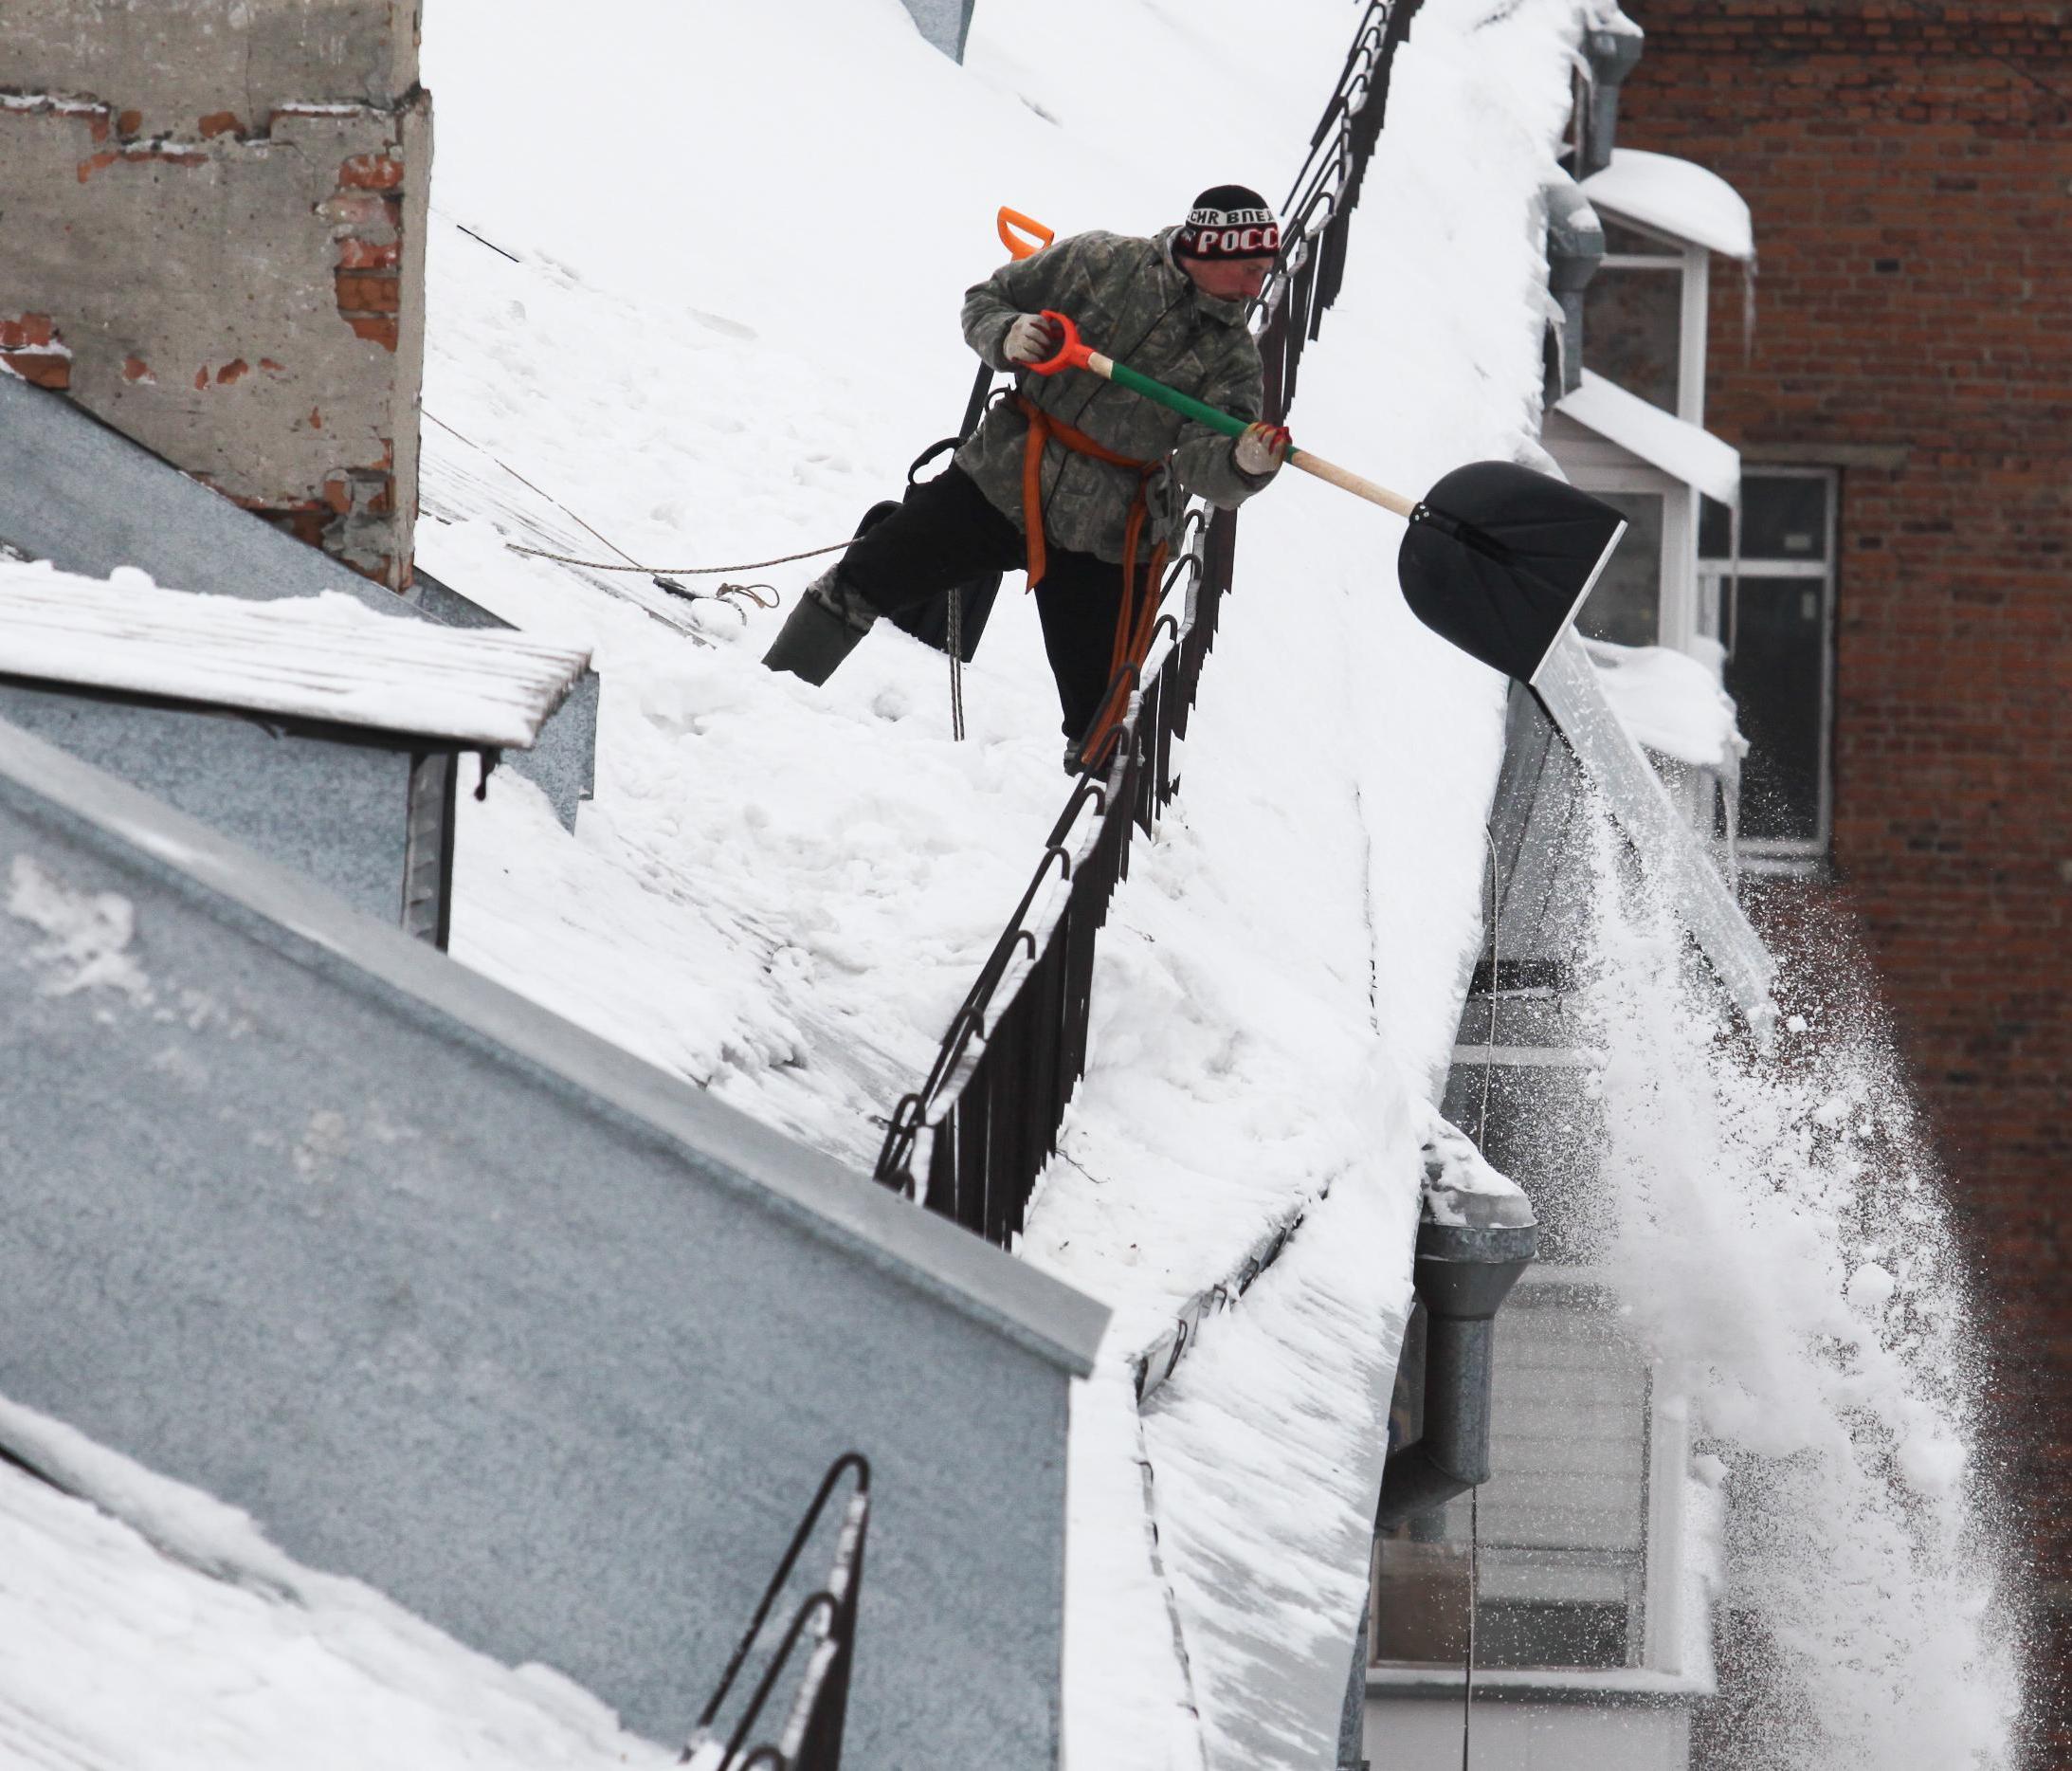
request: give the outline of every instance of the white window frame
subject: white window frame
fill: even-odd
[[[1659,1361],[1649,1361],[1645,1403],[1646,1467],[1644,1473],[1642,1615],[1639,1664],[1621,1668],[1557,1668],[1476,1669],[1477,1689],[1496,1692],[1697,1697],[1714,1689],[1708,1654],[1690,1666],[1692,1578],[1687,1563],[1687,1484],[1690,1478],[1689,1410],[1685,1399],[1662,1385]],[[1366,1688],[1370,1697],[1425,1697],[1460,1689],[1461,1669],[1444,1663],[1384,1661],[1367,1667]],[[1598,1268],[1534,1265],[1519,1278],[1513,1298],[1554,1292],[1572,1292],[1579,1306],[1592,1293],[1611,1307],[1617,1292]],[[1371,1575],[1370,1605],[1379,1566],[1378,1553]]]
[[[1660,595],[1656,644],[1689,652],[1693,637],[1706,633],[1705,608],[1699,596],[1697,542],[1701,494],[1695,487],[1666,472],[1639,463],[1631,466],[1594,465],[1580,461],[1561,464],[1572,484],[1586,492],[1660,496],[1663,502],[1663,520],[1659,571]]]
[[[1812,479],[1827,484],[1822,559],[1742,558],[1738,553],[1740,512],[1734,513],[1734,543],[1729,558],[1696,559],[1699,601],[1710,633],[1725,644],[1732,636],[1727,612],[1739,575],[1804,579],[1823,584],[1825,605],[1822,612],[1816,833],[1812,839],[1736,838],[1736,861],[1750,873],[1803,877],[1823,871],[1831,854],[1833,828],[1833,742],[1835,709],[1835,637],[1839,599],[1838,529],[1841,488],[1837,468],[1754,463],[1744,466],[1744,482],[1749,479]]]
[[[1650,253],[1606,252],[1599,265],[1599,272],[1625,270],[1676,271],[1681,274],[1678,380],[1675,415],[1694,425],[1703,426],[1708,332],[1710,252],[1706,246],[1676,238],[1604,205],[1600,216],[1661,245],[1663,251]]]

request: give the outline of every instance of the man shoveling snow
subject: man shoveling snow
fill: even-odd
[[[1287,430],[1259,422],[1264,374],[1245,317],[1279,251],[1279,229],[1263,197],[1240,185],[1204,191],[1186,223],[1148,240],[1089,231],[1004,266],[967,293],[961,317],[965,338],[989,365],[1020,373],[1012,395],[996,403],[944,473],[918,486],[804,593],[764,663],[823,684],[879,617],[918,606],[981,574],[1021,567],[1028,572],[1061,702],[1068,770],[1098,761],[1151,641],[1165,555],[1180,533],[1186,495],[1232,509],[1271,481],[1288,448]],[[1234,440],[1082,369],[1028,374],[1061,349],[1063,335],[1043,310],[1063,312],[1152,375],[1250,423]]]

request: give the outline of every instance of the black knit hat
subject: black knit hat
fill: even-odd
[[[1275,256],[1280,248],[1280,230],[1275,216],[1263,197],[1247,187],[1231,184],[1213,187],[1198,194],[1187,222],[1172,238],[1173,255],[1197,259],[1233,259]]]

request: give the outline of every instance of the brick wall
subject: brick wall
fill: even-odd
[[[77,0],[9,0],[0,70],[0,360],[35,382],[61,391],[165,458],[366,575],[399,589],[409,584],[423,347],[423,255],[431,148],[429,100],[418,85],[415,0],[165,0],[114,7]]]
[[[1619,144],[1689,156],[1725,176],[1752,204],[1759,253],[1753,340],[1744,355],[1740,280],[1718,280],[1707,419],[1752,457],[1841,466],[1834,858],[1938,1129],[2001,1345],[1998,1407],[2046,1628],[2039,1666],[2063,1668],[2072,1568],[2072,11],[2059,5],[1758,4],[1746,0],[1625,0],[1648,40],[1622,100]]]

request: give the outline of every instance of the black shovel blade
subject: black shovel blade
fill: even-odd
[[[1399,580],[1407,602],[1419,620],[1467,653],[1529,685],[1601,573],[1627,524],[1617,509],[1558,480],[1513,463],[1491,461],[1465,465],[1442,477],[1414,513],[1398,553]]]

